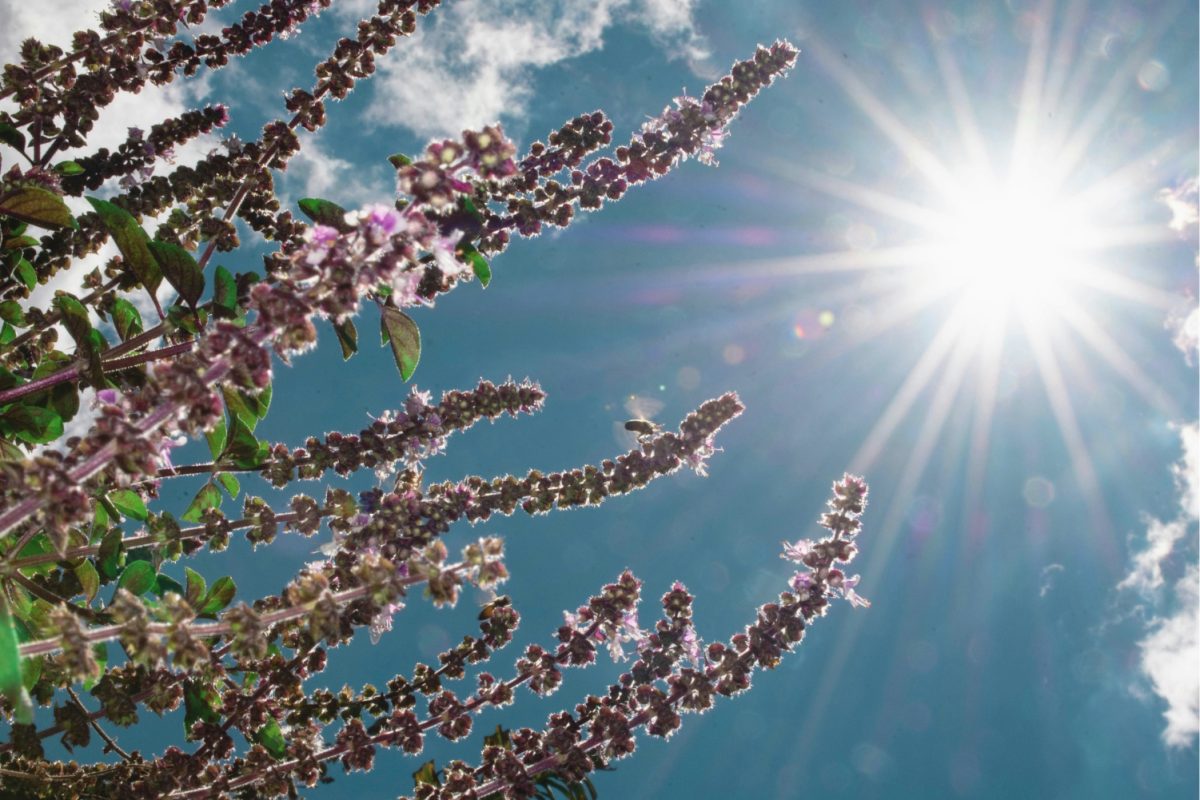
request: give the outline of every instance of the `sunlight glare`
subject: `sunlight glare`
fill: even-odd
[[[933,282],[986,319],[1016,312],[1027,318],[1040,316],[1038,311],[1051,308],[1077,267],[1076,260],[1086,232],[1080,215],[1050,187],[1032,179],[1012,179],[1005,181],[988,179],[965,182],[931,239]]]

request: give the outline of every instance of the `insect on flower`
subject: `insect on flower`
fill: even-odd
[[[644,442],[647,437],[651,437],[655,434],[661,431],[661,426],[648,420],[642,419],[632,419],[624,422],[624,429],[635,434],[639,442]]]

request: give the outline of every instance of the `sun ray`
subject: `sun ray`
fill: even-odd
[[[1172,403],[1158,385],[1095,320],[1092,315],[1069,298],[1065,298],[1060,304],[1058,310],[1061,316],[1106,363],[1125,380],[1127,384],[1151,406],[1158,409],[1167,417],[1177,418],[1182,412]]]
[[[890,403],[880,416],[862,444],[850,461],[849,471],[860,474],[867,471],[875,462],[894,432],[933,377],[937,369],[960,341],[959,337],[965,325],[965,311],[961,308],[944,323],[917,362],[908,372],[905,380]]]
[[[1089,512],[1090,522],[1094,529],[1093,543],[1099,543],[1104,549],[1104,554],[1112,563],[1120,557],[1114,542],[1108,515],[1090,454],[1085,443],[1069,393],[1056,358],[1042,328],[1021,318],[1039,374],[1059,430],[1067,449],[1074,473]]]
[[[852,71],[846,68],[821,41],[814,39],[809,44],[815,55],[818,63],[839,85],[858,108],[901,152],[926,178],[930,184],[947,196],[952,195],[955,187],[954,177],[943,163],[921,143],[920,138],[913,134],[866,86]]]

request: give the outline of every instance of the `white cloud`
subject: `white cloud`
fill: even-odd
[[[1196,422],[1179,427],[1182,457],[1172,468],[1179,500],[1179,509],[1176,517],[1168,521],[1148,517],[1146,547],[1133,555],[1133,569],[1118,585],[1118,589],[1131,589],[1146,594],[1156,592],[1164,584],[1163,565],[1173,555],[1177,542],[1184,538],[1197,519],[1200,500],[1200,477],[1197,473],[1200,468],[1200,427]]]
[[[1061,564],[1053,563],[1043,568],[1041,572],[1041,584],[1039,590],[1039,597],[1043,598],[1053,589],[1057,574],[1065,571],[1065,567]]]
[[[1141,652],[1141,669],[1150,681],[1155,693],[1167,702],[1168,707],[1164,714],[1166,725],[1162,735],[1168,747],[1188,748],[1200,733],[1200,645],[1197,638],[1200,627],[1200,569],[1191,564],[1174,588],[1179,609],[1171,616],[1154,622],[1152,632],[1139,645]]]
[[[1157,197],[1171,212],[1172,218],[1168,223],[1168,227],[1177,232],[1182,233],[1195,226],[1200,219],[1200,208],[1198,208],[1198,198],[1200,198],[1200,182],[1194,177],[1184,181],[1177,186],[1160,190]]]
[[[565,2],[502,0],[464,0],[441,8],[421,21],[414,36],[401,44],[381,62],[379,75],[374,82],[375,99],[368,117],[378,123],[402,125],[425,137],[457,135],[463,128],[480,126],[498,121],[519,122],[525,118],[532,90],[532,71],[603,48],[605,32],[616,23],[629,23],[645,29],[667,50],[687,59],[698,70],[708,53],[692,19],[693,0],[569,0]]]
[[[395,189],[385,181],[385,173],[391,174],[390,167],[375,174],[367,173],[362,166],[331,154],[323,149],[320,133],[306,140],[300,152],[289,161],[287,170],[277,177],[281,205],[295,210],[297,200],[304,197],[317,197],[334,201],[349,209],[357,208],[370,202],[388,202],[394,195]]]

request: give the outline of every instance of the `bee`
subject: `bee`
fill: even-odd
[[[661,426],[651,421],[644,419],[637,418],[628,420],[624,424],[624,429],[635,434],[640,444],[644,443],[648,438],[653,436],[662,430]]]
[[[622,404],[630,418],[624,422],[613,422],[614,435],[619,443],[626,447],[632,447],[646,443],[652,437],[661,431],[661,426],[653,421],[654,415],[663,409],[664,403],[660,400],[650,396],[631,394],[626,397]]]
[[[498,609],[511,606],[511,599],[507,596],[499,596],[482,607],[477,619],[482,620],[490,619]]]

